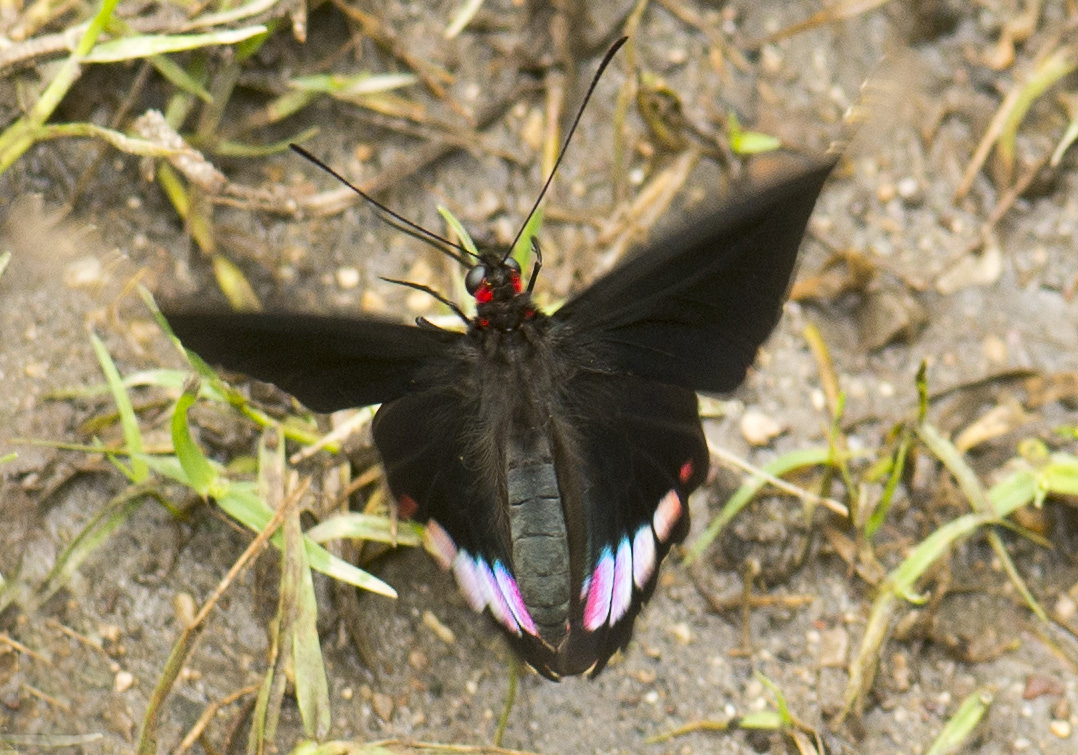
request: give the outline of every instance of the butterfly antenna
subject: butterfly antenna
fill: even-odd
[[[605,55],[592,79],[588,89],[570,128],[554,165],[539,194],[520,229],[504,256],[503,261],[509,257],[528,224],[528,222],[537,210],[551,184],[564,157],[569,144],[580,121],[584,111],[602,75],[614,56],[629,38],[623,36],[612,45]]]
[[[395,228],[432,246],[455,260],[463,266],[470,267],[467,257],[477,256],[464,247],[426,229],[392,210],[359,188],[327,164],[299,145],[292,142],[288,147],[338,180],[372,205],[384,215],[383,220]]]

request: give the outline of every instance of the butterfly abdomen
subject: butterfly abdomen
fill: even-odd
[[[545,452],[513,443],[507,451],[507,496],[513,565],[523,601],[534,621],[540,637],[551,646],[557,646],[566,635],[570,603],[569,550],[563,508],[552,457],[548,445]]]

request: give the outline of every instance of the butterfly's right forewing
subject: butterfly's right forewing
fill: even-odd
[[[316,411],[329,412],[392,400],[420,387],[418,380],[426,366],[445,359],[453,344],[461,338],[460,333],[415,327],[371,318],[350,318],[302,314],[166,312],[169,325],[182,344],[209,362],[279,386]]]

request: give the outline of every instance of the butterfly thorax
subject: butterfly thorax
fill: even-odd
[[[526,321],[534,317],[537,311],[528,292],[524,291],[519,264],[510,257],[504,260],[497,255],[484,254],[477,265],[470,269],[466,277],[466,287],[476,300],[477,314],[472,326],[482,330],[505,332],[517,330]]]

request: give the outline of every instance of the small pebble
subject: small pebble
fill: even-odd
[[[394,706],[392,698],[383,693],[375,692],[372,698],[372,707],[374,711],[383,721],[388,722],[391,720]]]
[[[427,610],[422,613],[422,621],[425,626],[433,631],[441,640],[447,644],[453,644],[455,641],[455,635],[451,629],[442,622],[430,611]]]
[[[336,272],[336,281],[338,286],[343,290],[350,290],[355,288],[359,285],[360,279],[360,271],[354,267],[340,267]]]
[[[1055,603],[1054,610],[1057,619],[1061,622],[1070,622],[1078,613],[1078,604],[1070,595],[1064,594],[1059,597]]]
[[[1052,720],[1049,725],[1049,729],[1053,735],[1061,739],[1069,738],[1072,732],[1071,724],[1067,721],[1063,720]]]
[[[408,660],[413,669],[418,670],[423,670],[429,665],[429,661],[425,653],[420,650],[414,650],[409,653]]]
[[[740,431],[747,442],[754,446],[762,446],[768,444],[771,440],[785,432],[785,427],[773,417],[755,408],[748,408],[742,416],[740,423]]]
[[[693,640],[693,636],[690,626],[685,622],[679,622],[672,625],[668,629],[669,633],[679,642],[683,644],[688,644]]]
[[[114,687],[116,692],[121,693],[131,688],[134,683],[134,676],[129,671],[122,670],[115,674]]]
[[[820,652],[818,658],[818,662],[821,667],[832,667],[836,668],[844,666],[846,663],[849,645],[849,635],[845,628],[840,626],[821,632]]]
[[[189,628],[193,626],[197,610],[195,599],[188,593],[184,592],[180,592],[173,597],[172,604],[173,609],[176,616],[185,628]]]

